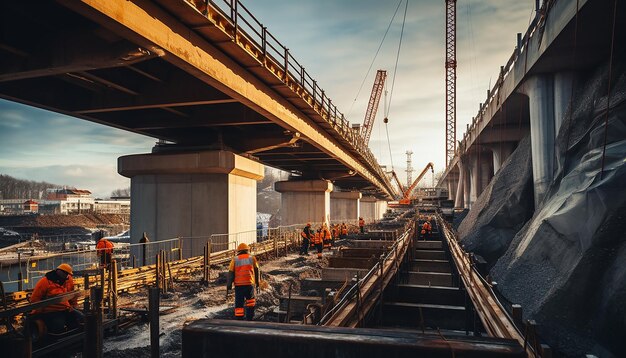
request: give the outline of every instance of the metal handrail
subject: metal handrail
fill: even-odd
[[[323,325],[338,311],[344,308],[357,292],[363,282],[369,280],[374,273],[380,270],[381,261],[378,261],[366,274],[363,278],[357,280],[334,306],[322,317],[318,323],[318,325]],[[409,230],[395,240],[393,245],[389,249],[382,259],[382,263],[383,263],[390,259],[391,255],[395,254],[397,246],[406,239],[406,237],[411,232]]]

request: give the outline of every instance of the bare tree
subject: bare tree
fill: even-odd
[[[130,187],[126,187],[128,188],[122,188],[114,190],[111,193],[111,197],[130,197]]]

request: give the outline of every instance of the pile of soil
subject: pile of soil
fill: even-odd
[[[11,227],[15,228],[22,227],[39,227],[43,228],[58,227],[74,227],[95,228],[112,225],[130,225],[130,215],[126,214],[103,214],[87,213],[89,214],[65,215],[56,214],[52,215],[31,215],[9,216],[0,216],[0,227]]]

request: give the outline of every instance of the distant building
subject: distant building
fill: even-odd
[[[35,201],[31,199],[29,199],[23,203],[23,212],[26,213],[37,213],[38,211],[38,203]]]
[[[130,198],[124,197],[118,197],[107,200],[97,199],[92,198],[90,191],[70,188],[59,188],[57,189],[47,189],[45,197],[47,199],[35,201],[31,199],[6,199],[0,200],[0,214],[5,215],[17,215],[27,213],[52,214],[71,214],[94,213],[121,214],[130,214]]]

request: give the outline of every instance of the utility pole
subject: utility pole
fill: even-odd
[[[457,65],[456,58],[456,4],[457,0],[446,0],[446,60],[445,64],[446,70],[446,167],[455,155],[456,147],[456,69]]]
[[[411,186],[412,182],[412,174],[413,170],[412,163],[412,156],[413,152],[411,150],[407,150],[409,151],[406,151],[407,159],[407,167],[406,171],[407,175],[407,188]]]

